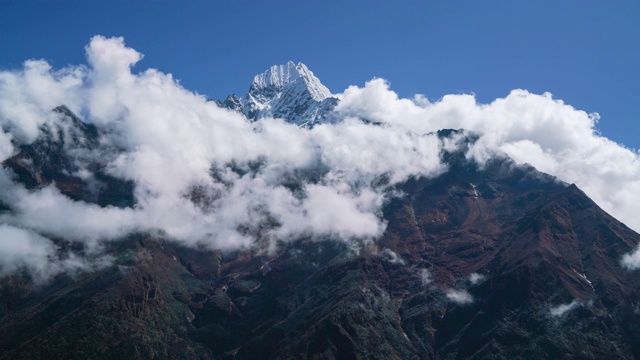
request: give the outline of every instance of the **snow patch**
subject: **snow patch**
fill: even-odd
[[[574,272],[575,273],[588,283],[592,289],[593,290],[595,291],[595,289],[591,281],[587,278],[586,274],[581,274],[574,269],[572,269]]]
[[[262,74],[255,76],[249,91],[242,99],[229,97],[230,105],[225,105],[241,112],[248,118],[254,120],[267,117],[282,118],[291,123],[308,127],[322,120],[335,106],[338,100],[303,63],[294,64],[291,60],[286,64],[273,66]]]

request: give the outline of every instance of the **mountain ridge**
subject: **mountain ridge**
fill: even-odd
[[[303,63],[296,64],[290,61],[283,65],[275,65],[263,73],[255,76],[247,94],[239,98],[234,94],[230,95],[223,101],[217,100],[216,102],[219,106],[240,112],[250,119],[255,120],[266,117],[282,118],[301,127],[310,127],[319,122],[327,121],[326,116],[337,104],[338,100]]]
[[[113,262],[91,271],[59,274],[43,285],[35,286],[26,272],[0,277],[0,359],[79,358],[305,359],[388,358],[417,359],[604,358],[629,359],[640,358],[640,283],[636,274],[621,267],[620,259],[640,244],[640,235],[606,213],[578,187],[500,155],[481,165],[466,156],[466,151],[479,137],[462,129],[442,129],[434,134],[441,141],[457,138],[460,146],[439,150],[447,171],[433,178],[416,176],[389,187],[390,196],[383,204],[379,214],[388,225],[376,241],[342,241],[336,236],[304,236],[266,250],[257,246],[224,251],[197,245],[187,246],[157,232],[138,231],[104,244],[104,252]],[[99,147],[100,129],[84,122],[64,106],[55,109],[67,128],[56,130],[49,125],[41,127],[41,137],[1,164],[14,173],[16,182],[33,192],[52,185],[70,199],[110,207],[135,208],[135,183],[111,176],[99,156],[79,160],[72,149]],[[255,78],[254,106],[265,105],[248,119],[275,115],[283,104],[282,118],[305,128],[326,120],[316,116],[331,93],[315,97],[304,79],[314,75],[305,67],[291,63],[270,69]],[[76,175],[82,165],[92,170],[100,186],[90,186],[89,179]],[[66,239],[54,239],[63,250],[82,246]],[[299,95],[303,106],[296,108],[287,96]],[[229,169],[240,178],[253,169]],[[190,201],[209,201],[194,190]],[[240,112],[248,111],[238,97]],[[10,205],[2,213],[15,211]],[[389,181],[382,176],[373,181]]]

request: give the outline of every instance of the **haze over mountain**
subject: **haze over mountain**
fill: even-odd
[[[634,229],[640,229],[640,162],[637,154],[595,133],[596,115],[577,110],[548,94],[538,95],[519,89],[489,104],[477,104],[472,95],[448,95],[434,103],[419,95],[401,100],[381,78],[333,95],[303,63],[278,65],[255,77],[246,95],[212,102],[181,87],[171,76],[152,69],[132,74],[131,69],[143,56],[125,45],[123,39],[95,36],[86,48],[88,65],[54,69],[42,60],[28,60],[22,69],[0,72],[0,257],[2,316],[0,355],[8,358],[69,357],[157,357],[316,358],[377,357],[382,358],[551,357],[559,356],[632,358],[640,356],[637,269],[640,265],[639,235],[606,213],[610,213]]]

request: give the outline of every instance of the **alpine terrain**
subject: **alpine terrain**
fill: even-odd
[[[247,94],[240,98],[233,94],[228,96],[224,101],[217,101],[218,105],[241,112],[248,118],[254,120],[268,116],[285,119],[294,124],[305,127],[311,126],[318,122],[327,121],[327,114],[334,108],[338,100],[303,63],[294,64],[290,61],[284,65],[273,66],[262,74],[256,75]]]
[[[340,206],[334,206],[313,217],[311,207],[294,213],[318,226],[366,227],[362,236],[342,236],[340,230],[317,236],[311,231],[298,231],[293,238],[277,230],[288,218],[261,205],[252,206],[255,223],[237,223],[236,230],[251,241],[239,247],[214,246],[201,241],[176,241],[170,233],[137,227],[110,241],[82,242],[72,232],[41,230],[38,220],[30,227],[56,244],[54,257],[62,264],[91,263],[76,271],[42,269],[44,281],[25,269],[0,273],[0,359],[514,359],[640,359],[640,277],[620,264],[624,255],[633,252],[640,242],[640,235],[605,212],[578,187],[501,155],[480,163],[466,153],[480,138],[466,129],[442,129],[434,133],[415,135],[433,140],[442,168],[432,176],[410,176],[397,181],[388,171],[369,179],[355,179],[350,199],[368,199],[369,193],[383,194],[377,213],[381,226],[380,236],[369,236],[374,225],[344,216],[330,217]],[[122,154],[127,144],[104,140],[113,127],[85,121],[62,102],[52,109],[52,120],[40,125],[36,140],[16,146],[16,152],[1,164],[16,188],[11,193],[38,196],[43,205],[51,192],[62,194],[68,207],[74,204],[128,214],[157,203],[142,201],[150,193],[141,179],[114,171],[114,165],[136,160]],[[255,76],[247,94],[206,103],[253,123],[272,118],[285,119],[274,126],[320,132],[343,121],[335,111],[340,102],[303,63],[288,62]],[[197,211],[231,217],[237,203],[221,208],[222,194],[236,190],[231,184],[252,179],[264,169],[265,159],[259,157],[245,164],[210,165],[211,180],[204,180],[180,194]],[[295,205],[342,173],[331,171],[321,156],[302,170],[269,173],[270,178],[284,179],[279,190],[292,194]],[[25,212],[28,205],[6,194],[0,198],[0,221],[9,223]],[[361,119],[372,132],[384,132],[387,124]],[[241,191],[268,197],[255,184]],[[324,193],[315,200],[320,207],[334,193]],[[295,143],[284,152],[296,152]]]

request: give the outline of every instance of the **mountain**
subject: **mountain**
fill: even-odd
[[[290,61],[286,64],[273,66],[263,73],[255,76],[248,93],[239,99],[236,95],[230,95],[223,101],[216,101],[220,106],[241,112],[248,118],[254,120],[265,117],[281,118],[300,126],[308,127],[324,119],[335,106],[338,100],[303,63],[296,64]]]
[[[33,190],[53,184],[65,195],[74,200],[80,200],[95,203],[101,206],[109,206],[128,207],[134,204],[133,192],[134,186],[133,182],[119,179],[109,175],[105,168],[104,158],[108,155],[104,153],[105,148],[99,146],[99,133],[97,128],[92,124],[85,123],[63,104],[52,111],[59,115],[57,124],[44,124],[40,129],[40,136],[31,144],[21,146],[18,153],[3,162],[3,166],[13,171],[17,176],[20,183],[24,184],[27,189]],[[92,177],[84,176],[83,169],[91,171]]]
[[[640,358],[640,278],[620,266],[620,259],[640,244],[640,235],[606,213],[580,189],[526,165],[521,167],[505,156],[497,156],[482,167],[465,156],[465,151],[478,137],[463,130],[443,129],[436,134],[443,141],[461,137],[460,146],[440,150],[448,171],[435,178],[412,178],[395,186],[380,215],[388,222],[384,234],[373,242],[348,243],[331,238],[321,240],[303,237],[269,252],[257,247],[224,251],[174,243],[159,233],[135,233],[105,245],[104,252],[114,260],[110,266],[77,274],[61,274],[45,284],[34,285],[26,273],[0,277],[0,359],[90,358],[233,359],[502,359],[522,358],[629,359]],[[101,130],[83,122],[65,107],[58,107],[60,125],[43,125],[39,139],[3,163],[26,188],[34,190],[52,184],[72,199],[108,206],[134,206],[133,183],[109,176],[98,156],[87,155],[100,149]],[[257,76],[248,95],[239,100],[238,112],[254,107],[252,118],[282,110],[283,117],[305,127],[324,119],[316,117],[323,102],[336,101],[304,65],[289,63]],[[82,168],[91,168],[97,175],[92,181],[79,175]],[[285,105],[296,103],[311,104],[297,108]]]

